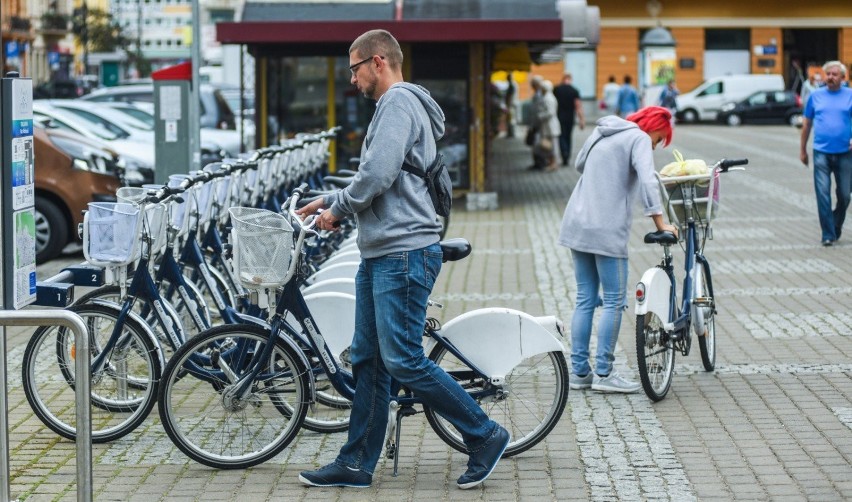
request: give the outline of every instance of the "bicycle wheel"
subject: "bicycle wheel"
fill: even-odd
[[[221,469],[245,468],[262,463],[280,453],[296,436],[304,419],[310,397],[309,377],[299,355],[284,340],[276,339],[270,359],[261,363],[261,370],[244,396],[228,396],[241,376],[248,374],[248,367],[255,354],[261,352],[270,340],[270,330],[250,325],[227,325],[212,328],[196,336],[178,350],[164,371],[158,404],[162,424],[173,443],[189,457],[202,464]],[[286,402],[292,413],[282,414],[278,406]]]
[[[133,312],[139,315],[150,328],[156,336],[166,360],[170,358],[173,353],[173,343],[166,329],[156,316],[150,302],[145,298],[138,298],[133,304]],[[120,305],[123,300],[119,286],[110,285],[99,288],[82,295],[75,301],[74,305],[88,304],[97,301],[107,301]],[[162,306],[166,316],[171,320],[175,333],[185,333],[184,326],[180,316],[170,302],[161,297]]]
[[[700,317],[704,332],[704,334],[698,336],[700,352],[703,365],[706,371],[713,371],[715,367],[716,352],[715,347],[715,301],[712,295],[710,288],[708,273],[705,267],[700,263],[695,263],[699,273],[695,276],[700,279],[700,283],[696,283],[696,291],[702,298],[702,303],[694,308],[692,315]],[[694,318],[693,323],[697,322]]]
[[[190,280],[185,278],[184,282],[186,287],[186,292],[190,300],[197,303],[200,310],[196,309],[197,319],[193,316],[193,310],[186,303],[177,290],[177,286],[172,287],[171,282],[167,279],[162,280],[159,287],[160,293],[165,299],[172,303],[184,328],[183,332],[186,339],[207,329],[212,326],[211,312],[199,287]]]
[[[508,457],[524,452],[543,440],[556,425],[565,408],[568,395],[568,372],[565,358],[562,352],[553,351],[536,355],[523,360],[505,376],[505,383],[498,388],[496,394],[478,400],[484,412],[511,433],[512,439],[502,457]],[[452,376],[467,392],[475,392],[491,386],[487,380],[472,375],[471,370],[441,345],[437,345],[428,357]],[[456,450],[467,454],[467,449],[458,431],[447,421],[430,408],[424,405],[424,412],[431,427],[440,438]]]
[[[197,287],[201,294],[202,299],[209,309],[209,314],[212,325],[220,325],[224,323],[222,316],[211,289],[207,284],[199,270],[195,265],[185,265],[183,271],[183,275]],[[208,264],[207,268],[209,272],[212,285],[220,295],[226,306],[235,306],[237,302],[233,291],[229,288],[227,279],[222,274],[219,270],[213,267]]]
[[[665,397],[670,387],[674,370],[675,354],[674,346],[669,334],[663,328],[663,323],[656,314],[649,312],[643,315],[637,315],[636,322],[636,341],[638,370],[643,388],[650,399],[654,401],[660,401]]]
[[[126,319],[119,334],[119,341],[107,355],[103,369],[91,376],[92,441],[99,444],[120,438],[132,431],[144,421],[154,404],[158,389],[158,380],[162,369],[157,349],[144,328],[132,319]],[[75,369],[76,348],[74,337],[69,329],[55,326],[46,326],[38,328],[26,347],[22,367],[22,382],[25,394],[34,412],[45,425],[61,436],[72,440],[76,438],[75,385],[76,380]],[[68,309],[80,316],[88,329],[92,361],[102,353],[117,323],[118,310],[102,305],[78,305]]]

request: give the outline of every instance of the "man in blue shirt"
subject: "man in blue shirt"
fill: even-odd
[[[616,112],[619,116],[624,117],[637,111],[640,107],[639,99],[637,90],[632,85],[632,78],[629,74],[624,77],[624,83],[619,92],[617,97]]]
[[[805,106],[801,138],[800,159],[807,167],[808,163],[807,143],[812,126],[814,131],[813,149],[814,179],[818,213],[821,227],[823,246],[831,246],[840,237],[843,224],[850,201],[850,192],[852,185],[852,89],[843,86],[847,71],[845,65],[838,61],[829,61],[823,67],[826,85],[812,92]],[[831,174],[835,180],[836,207],[831,210]]]

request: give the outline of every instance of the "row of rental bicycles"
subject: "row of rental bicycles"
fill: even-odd
[[[120,188],[117,203],[91,203],[82,228],[86,260],[104,269],[107,284],[78,298],[69,309],[83,318],[90,337],[92,437],[95,444],[119,440],[140,427],[157,404],[160,421],[169,438],[182,452],[199,463],[222,469],[246,468],[267,461],[285,449],[304,429],[318,434],[347,431],[354,384],[347,352],[354,332],[354,277],[360,260],[355,222],[345,220],[337,232],[316,231],[313,215],[303,219],[294,211],[307,200],[346,184],[356,173],[343,171],[327,177],[328,144],[338,131],[333,129],[256,151],[249,159],[211,164],[200,171],[170,177],[168,185]],[[442,324],[430,317],[423,334],[426,354],[455,378],[490,415],[513,434],[505,456],[520,454],[543,440],[558,422],[567,404],[568,380],[561,321],[553,316],[536,317],[514,309],[497,307],[472,310]],[[22,371],[24,392],[38,419],[60,436],[75,440],[75,347],[73,333],[62,327],[39,327],[25,349]],[[422,413],[438,436],[456,450],[467,452],[460,434],[406,387],[393,383],[385,448],[397,471],[402,418]],[[465,239],[442,240],[445,261],[461,260],[472,252]]]

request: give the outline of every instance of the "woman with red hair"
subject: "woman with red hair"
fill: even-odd
[[[626,117],[606,116],[597,121],[597,126],[583,146],[575,162],[576,168],[582,175],[571,195],[564,213],[558,243],[570,249],[574,264],[577,292],[575,310],[571,325],[572,353],[572,372],[569,384],[571,389],[590,389],[605,392],[636,392],[641,384],[622,377],[613,367],[614,353],[626,300],[628,259],[627,247],[632,219],[632,208],[637,198],[641,201],[645,215],[651,218],[658,231],[678,232],[675,227],[664,222],[658,184],[655,175],[652,150],[663,141],[667,147],[672,137],[671,112],[665,108],[653,106],[644,108]],[[603,305],[598,327],[598,342],[593,368],[590,362],[589,349],[594,311],[602,298]]]

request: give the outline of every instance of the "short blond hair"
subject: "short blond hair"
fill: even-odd
[[[398,42],[391,33],[385,30],[378,29],[368,31],[358,37],[351,45],[349,49],[350,54],[355,52],[361,57],[369,57],[375,55],[383,57],[392,69],[399,69],[402,67],[403,57],[402,51]]]

